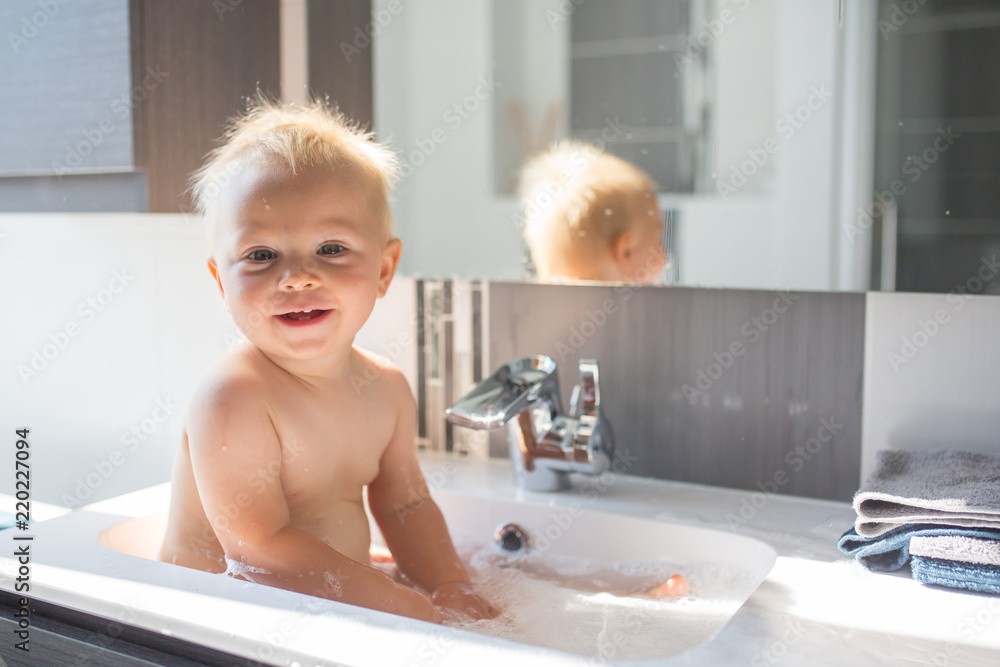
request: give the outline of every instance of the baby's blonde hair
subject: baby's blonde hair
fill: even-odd
[[[648,174],[631,163],[600,151],[590,144],[577,140],[564,140],[530,159],[521,172],[518,190],[524,222],[524,236],[535,267],[542,279],[559,274],[561,268],[592,260],[602,250],[609,247],[621,234],[633,228],[637,218],[643,217],[644,212],[636,210],[638,196],[655,196],[656,184]]]
[[[294,175],[301,167],[319,166],[360,176],[372,185],[377,214],[388,236],[392,234],[392,219],[388,194],[399,175],[399,159],[389,148],[374,141],[374,133],[366,132],[336,109],[331,109],[326,101],[315,100],[304,106],[295,104],[279,104],[259,95],[255,103],[242,115],[231,119],[218,147],[207,154],[204,165],[191,175],[190,189],[196,211],[205,216],[211,244],[217,220],[219,197],[222,190],[248,162],[278,163],[288,167]]]

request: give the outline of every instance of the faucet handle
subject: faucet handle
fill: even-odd
[[[586,414],[595,414],[600,406],[599,369],[597,359],[581,359],[579,363],[580,383],[574,387],[571,395],[570,416],[577,417]]]

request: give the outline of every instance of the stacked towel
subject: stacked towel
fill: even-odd
[[[856,527],[858,534],[867,537],[877,536],[898,527],[920,523],[967,527],[1000,528],[1000,457],[983,454],[955,451],[926,451],[922,452],[879,451],[875,472],[853,499],[858,516]]]
[[[1000,529],[979,529],[959,528],[929,524],[915,524],[899,527],[875,537],[860,536],[854,527],[839,539],[839,546],[842,551],[852,555],[865,567],[874,571],[895,571],[901,569],[910,559],[911,555],[917,555],[913,548],[921,538],[929,538],[963,536],[972,536],[982,538],[1000,545]],[[960,555],[962,550],[952,550],[952,554]]]
[[[914,578],[925,583],[936,583],[956,588],[961,588],[1000,595],[1000,531],[992,537],[971,532],[948,535],[915,535],[910,542],[911,567]]]
[[[903,452],[898,451],[880,451],[875,472],[855,496],[854,507],[858,516],[855,526],[841,537],[839,544],[841,550],[856,557],[865,567],[878,571],[893,571],[901,568],[913,557],[911,572],[916,580],[926,583],[1000,594],[1000,456],[954,451]]]

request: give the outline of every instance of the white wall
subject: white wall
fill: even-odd
[[[375,99],[374,123],[380,140],[388,140],[413,170],[397,188],[393,208],[398,234],[403,241],[402,272],[432,276],[482,276],[516,278],[523,276],[519,236],[510,219],[514,204],[494,197],[492,146],[493,128],[492,96],[500,91],[483,84],[492,76],[492,4],[484,0],[457,3],[446,0],[424,0],[403,3],[403,11],[386,24],[375,39],[374,54]],[[387,8],[387,0],[373,2],[373,12]],[[465,104],[468,110],[455,111],[453,106]]]
[[[775,0],[738,4],[732,0],[721,0],[715,13],[706,19],[709,23],[718,20],[723,27],[721,33],[707,48],[712,62],[709,86],[712,99],[712,140],[709,147],[709,164],[717,179],[728,179],[732,168],[747,158],[747,150],[759,148],[766,137],[773,136],[778,111],[775,97],[778,76],[777,49],[782,36],[778,31],[778,7]],[[769,161],[740,189],[743,196],[774,193],[775,161]],[[731,23],[721,23],[724,11],[732,16]]]
[[[798,115],[813,99],[813,91],[820,89],[833,92],[835,97],[827,100],[802,125],[789,139],[779,139],[781,149],[778,155],[775,194],[777,224],[774,237],[775,285],[793,286],[797,289],[833,289],[834,216],[836,96],[843,93],[838,89],[836,73],[836,2],[789,0],[778,0],[777,31],[782,37],[777,46],[776,120],[789,114]]]
[[[877,451],[881,449],[908,450],[957,449],[1000,454],[1000,401],[996,381],[1000,373],[1000,297],[890,293],[868,293],[866,304],[866,326],[861,480],[867,479],[874,468]]]
[[[0,283],[11,320],[0,332],[4,354],[0,375],[0,431],[10,436],[16,426],[32,428],[32,497],[41,501],[68,504],[67,498],[84,501],[104,498],[169,479],[173,448],[178,441],[184,404],[202,369],[227,348],[227,336],[235,332],[205,264],[207,248],[198,218],[133,214],[7,214],[0,217]],[[10,493],[13,475],[3,477],[0,488]],[[34,360],[38,375],[22,378],[23,369],[31,368]],[[142,439],[126,441],[132,428],[138,428]],[[12,437],[3,438],[4,452],[14,447]],[[157,409],[158,401],[171,407],[172,415]],[[125,276],[125,283],[112,282],[116,271]]]
[[[710,46],[713,64],[710,85],[714,121],[706,159],[710,168],[709,193],[677,199],[680,213],[680,283],[692,285],[817,290],[838,289],[833,270],[837,237],[833,203],[838,183],[834,177],[837,129],[837,24],[834,3],[820,0],[761,0],[749,3],[724,0],[707,21],[728,21]],[[811,91],[823,87],[835,96],[820,103]],[[800,116],[790,121],[785,116],[799,112]]]
[[[680,283],[687,286],[756,286],[765,287],[774,285],[775,273],[771,239],[775,236],[776,215],[774,198],[766,195],[745,195],[725,202],[713,197],[688,197],[681,199],[665,198],[663,206],[677,206],[680,210],[681,220],[677,227],[677,242]]]

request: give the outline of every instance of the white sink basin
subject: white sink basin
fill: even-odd
[[[440,490],[434,496],[447,519],[453,537],[482,592],[506,611],[500,619],[464,626],[468,630],[589,656],[630,660],[648,660],[677,654],[707,642],[717,634],[770,572],[777,558],[774,549],[758,540],[721,531],[598,512],[580,507],[558,507],[469,496]],[[688,584],[687,596],[659,600],[628,596],[626,592],[654,586],[676,572],[684,576]],[[517,524],[528,536],[529,546],[523,553],[507,554],[492,542],[495,528],[510,523]]]
[[[582,655],[623,660],[647,660],[675,655],[706,642],[717,634],[769,573],[777,558],[773,549],[760,541],[720,531],[597,512],[579,507],[566,508],[474,496],[440,489],[433,494],[447,520],[452,535],[481,592],[505,612],[499,619],[457,626],[463,630]],[[167,516],[163,511],[117,523],[100,534],[100,544],[133,557],[156,559]],[[683,574],[689,585],[687,596],[662,600],[631,597],[623,593],[655,585],[675,573]],[[492,542],[496,527],[515,522],[531,540],[526,550],[511,555]],[[373,524],[373,542],[380,544],[382,538]]]

